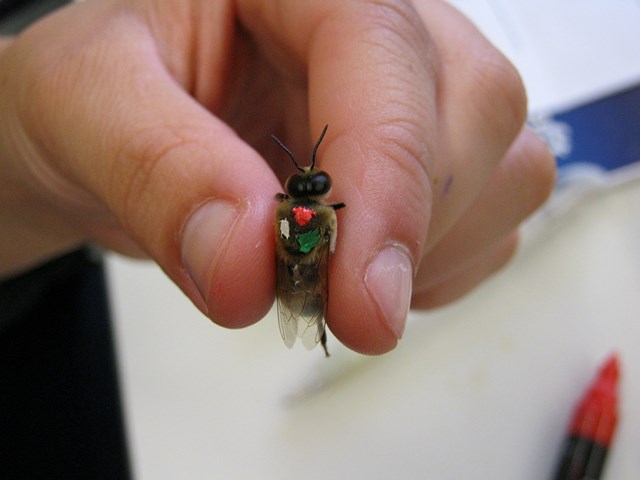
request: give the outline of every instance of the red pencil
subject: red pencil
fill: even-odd
[[[569,431],[569,437],[565,443],[562,458],[554,480],[566,480],[599,479],[603,469],[608,449],[614,436],[617,420],[617,412],[619,368],[618,358],[615,354],[610,356],[600,370],[596,378],[576,409]]]

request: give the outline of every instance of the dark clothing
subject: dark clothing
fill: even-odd
[[[113,346],[102,262],[86,249],[62,257],[30,272],[0,283],[0,479],[130,479]]]

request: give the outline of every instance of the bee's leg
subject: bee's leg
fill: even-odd
[[[327,357],[331,356],[330,355],[327,348],[327,339],[326,330],[324,330],[321,339],[321,344],[324,350],[326,358]]]
[[[346,204],[341,202],[339,203],[330,204],[329,206],[335,210],[337,210],[346,207]]]
[[[330,245],[330,252],[333,253],[335,252],[336,243],[337,235],[337,222],[335,217],[335,213],[333,213],[333,218],[330,219],[329,239]]]

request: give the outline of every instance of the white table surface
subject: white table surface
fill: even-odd
[[[273,312],[256,326],[233,332],[210,324],[154,266],[110,256],[109,263],[128,426],[137,478],[155,480],[185,478],[312,479],[359,478],[537,480],[550,477],[571,411],[603,359],[613,350],[620,353],[623,368],[620,428],[608,464],[608,479],[635,479],[640,466],[640,297],[640,181],[593,197],[527,242],[513,262],[503,271],[462,301],[436,312],[412,313],[405,335],[395,352],[378,358],[353,354],[330,337],[331,359],[325,359],[320,350],[286,349],[281,341]]]

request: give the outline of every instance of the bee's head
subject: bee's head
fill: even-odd
[[[323,197],[329,194],[331,187],[331,181],[330,177],[326,172],[318,170],[309,170],[302,173],[294,174],[288,178],[285,184],[285,190],[287,194],[293,198],[318,197]]]
[[[294,165],[300,173],[296,173],[288,178],[285,184],[285,190],[287,194],[293,198],[317,197],[321,198],[329,194],[331,187],[331,180],[329,176],[326,172],[315,169],[316,157],[318,148],[327,130],[328,126],[326,125],[314,147],[312,157],[312,163],[310,167],[303,168],[299,166],[292,153],[278,138],[273,135],[271,136],[288,155]]]

